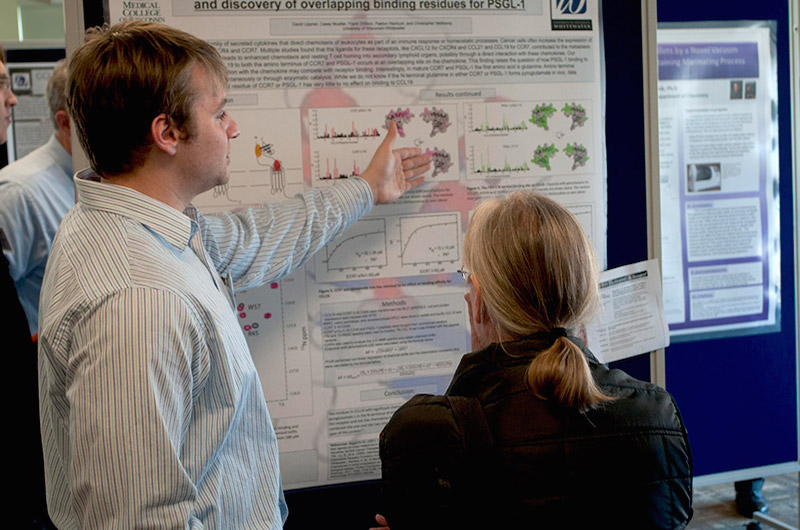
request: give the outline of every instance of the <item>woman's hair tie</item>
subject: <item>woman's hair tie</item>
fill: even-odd
[[[567,337],[567,331],[565,328],[561,327],[555,327],[550,330],[549,333],[553,341],[554,342],[560,338],[563,337]]]

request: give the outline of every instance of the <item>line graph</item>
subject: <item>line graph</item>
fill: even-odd
[[[328,272],[350,269],[381,267],[387,266],[386,220],[382,219],[366,219],[357,223],[336,240],[326,247],[326,258],[325,263]]]
[[[416,147],[433,156],[435,169],[427,175],[429,181],[456,181],[460,179],[459,134],[457,125],[459,112],[457,105],[431,106],[423,105],[406,105],[350,107],[329,107],[309,108],[307,125],[308,135],[309,161],[311,165],[312,187],[328,187],[334,180],[358,176],[368,166],[375,151],[387,133],[391,122],[398,126],[398,137],[395,144],[395,148]]]
[[[443,212],[428,214],[408,214],[365,218],[356,223],[333,241],[315,257],[316,282],[334,282],[423,275],[456,272],[460,258],[461,212]]]
[[[400,220],[401,262],[403,266],[439,263],[453,263],[459,260],[459,243],[460,235],[458,214],[449,214],[403,216]]]

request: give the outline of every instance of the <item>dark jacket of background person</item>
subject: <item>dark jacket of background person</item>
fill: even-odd
[[[386,517],[392,530],[434,527],[483,528],[684,528],[692,516],[692,463],[685,427],[674,400],[665,390],[600,364],[577,337],[569,336],[583,350],[595,381],[605,394],[618,398],[582,414],[536,397],[526,388],[525,372],[533,357],[552,343],[549,333],[542,333],[516,341],[493,345],[464,356],[445,396],[417,395],[397,411],[382,432],[380,444]],[[464,427],[455,419],[448,399],[453,396],[477,397],[485,413],[494,446],[486,451],[475,450],[464,444]]]
[[[29,334],[27,321],[10,274],[5,256],[0,251],[0,298],[6,307],[0,328],[0,334],[3,338],[5,350],[8,354],[8,373],[13,375],[13,384],[9,381],[6,393],[9,413],[6,418],[9,425],[14,426],[10,453],[20,467],[14,482],[15,501],[2,519],[10,528],[46,530],[55,528],[48,516],[46,508],[44,474],[38,411],[37,347]]]

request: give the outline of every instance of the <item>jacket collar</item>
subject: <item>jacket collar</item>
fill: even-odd
[[[474,385],[479,383],[484,374],[497,369],[523,365],[527,365],[540,353],[553,344],[553,339],[549,332],[540,332],[516,340],[492,344],[483,349],[467,354],[463,356],[449,387],[447,393],[454,391],[458,393],[464,388],[470,388]],[[580,348],[590,364],[600,364],[582,340],[573,333],[568,332],[567,338],[573,342]]]
[[[500,343],[494,343],[481,350],[468,354],[468,356],[474,356],[476,360],[490,361],[496,364],[507,364],[528,363],[540,353],[550,347],[553,343],[553,337],[547,332],[539,332],[511,341]],[[567,334],[567,338],[577,345],[583,352],[589,361],[598,362],[581,338],[570,331]]]

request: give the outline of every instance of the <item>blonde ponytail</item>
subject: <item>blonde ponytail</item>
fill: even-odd
[[[566,407],[583,411],[595,407],[599,404],[614,399],[602,393],[593,380],[587,360],[580,348],[567,337],[563,336],[556,340],[552,346],[535,357],[528,367],[526,374],[526,382],[531,392],[536,396],[545,400],[553,400]]]
[[[593,380],[588,363],[579,347],[567,337],[564,328],[573,328],[585,322],[594,312],[598,304],[598,275],[591,244],[577,220],[568,210],[551,199],[530,191],[517,191],[504,198],[485,201],[474,212],[465,237],[463,253],[464,261],[480,286],[481,299],[487,314],[497,328],[499,337],[518,338],[548,331],[552,336],[552,346],[538,355],[527,369],[526,381],[531,393],[543,399],[554,400],[568,407],[583,410],[612,399],[602,393]]]

